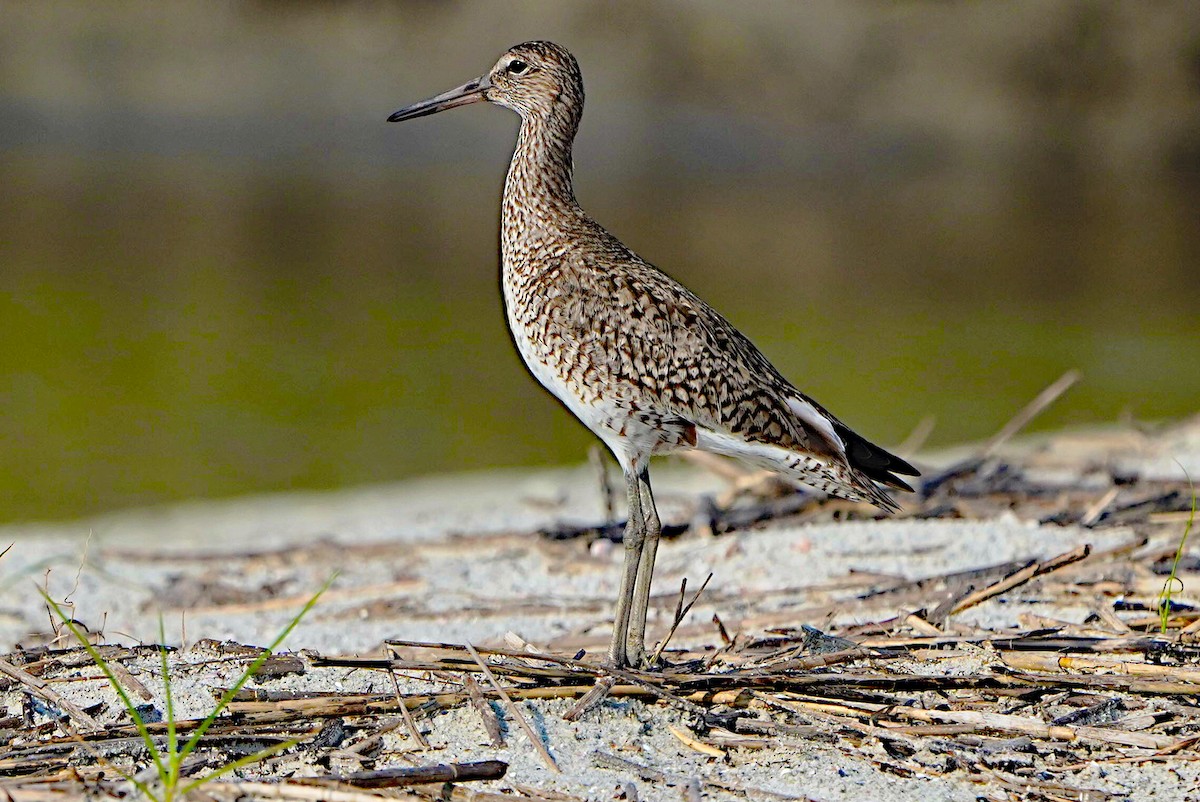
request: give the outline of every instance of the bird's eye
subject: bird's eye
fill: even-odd
[[[507,70],[510,74],[519,75],[525,72],[528,68],[528,64],[521,60],[515,59],[507,64]]]

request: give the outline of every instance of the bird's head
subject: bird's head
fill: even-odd
[[[394,122],[412,119],[480,101],[488,101],[517,111],[523,118],[552,116],[558,109],[566,110],[569,116],[577,118],[582,109],[584,95],[581,75],[576,59],[564,48],[548,41],[531,41],[512,47],[504,53],[488,73],[461,86],[399,110],[389,116],[388,120]]]

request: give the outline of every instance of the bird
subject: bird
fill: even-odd
[[[900,475],[919,476],[914,466],[854,432],[817,402],[794,387],[743,334],[702,299],[632,251],[584,212],[574,194],[572,149],[584,107],[583,79],[577,60],[566,48],[548,41],[528,41],[508,49],[485,74],[458,87],[392,112],[388,122],[405,121],[484,101],[515,111],[522,120],[502,193],[500,231],[501,285],[506,319],[519,355],[533,376],[606,445],[619,464],[625,480],[629,512],[623,536],[624,558],[608,660],[615,668],[650,668],[644,640],[653,569],[662,528],[649,479],[650,457],[693,449],[737,458],[833,496],[868,502],[890,513],[899,507],[883,486],[912,491]]]

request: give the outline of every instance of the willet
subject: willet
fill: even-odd
[[[483,77],[391,114],[389,122],[408,120],[484,100],[515,110],[523,120],[503,191],[501,226],[502,289],[507,319],[520,355],[535,378],[605,443],[619,462],[626,481],[629,513],[624,535],[625,559],[609,656],[615,666],[641,665],[645,659],[644,636],[653,568],[661,529],[647,470],[650,456],[696,448],[766,467],[826,493],[895,510],[897,505],[877,483],[910,490],[895,474],[918,475],[908,463],[865,440],[788,382],[747,338],[701,299],[634,253],[582,211],[573,193],[572,146],[582,115],[585,94],[577,61],[566,49],[546,41],[532,41],[510,48]]]

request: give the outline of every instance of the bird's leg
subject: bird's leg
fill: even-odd
[[[657,548],[661,532],[661,524],[655,505],[647,469],[643,468],[638,476],[639,493],[644,524],[645,541],[640,554],[626,644],[626,655],[631,665],[640,667],[645,657],[644,641],[649,600]]]
[[[625,550],[624,569],[617,604],[609,656],[614,667],[623,668],[629,664],[626,648],[630,622],[630,616],[645,537],[645,523],[642,510],[642,498],[637,472],[626,471],[625,476],[627,485],[628,505],[628,517],[623,536]]]

